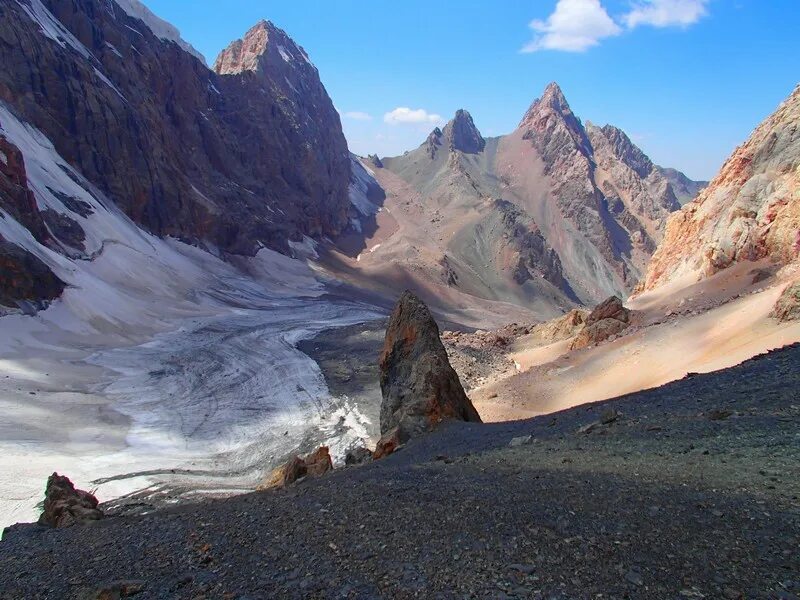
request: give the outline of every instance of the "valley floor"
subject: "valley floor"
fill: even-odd
[[[452,424],[414,441],[390,457],[367,466],[347,469],[291,487],[168,509],[149,515],[110,518],[90,525],[55,531],[25,525],[8,532],[0,546],[0,598],[78,598],[123,580],[141,590],[135,598],[456,598],[794,598],[800,595],[800,401],[800,346],[796,345],[719,372],[692,376],[659,388],[526,421],[482,425]]]

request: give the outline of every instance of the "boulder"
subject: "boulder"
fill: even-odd
[[[786,287],[776,302],[772,312],[771,316],[783,322],[796,320],[800,320],[800,281]]]
[[[256,490],[263,490],[278,487],[285,487],[305,477],[318,477],[332,470],[333,466],[328,446],[320,446],[316,451],[304,457],[295,456],[282,465],[274,469],[268,478],[258,486]]]
[[[444,420],[455,420],[481,422],[480,417],[465,392],[456,373],[449,363],[447,354],[440,339],[438,327],[426,305],[410,291],[405,291],[399,300],[391,316],[386,332],[383,350],[380,362],[380,381],[383,399],[380,420],[383,437],[375,453],[381,455],[389,448],[404,443],[409,438],[431,430]]]
[[[367,447],[362,446],[350,450],[346,453],[345,464],[349,466],[361,464],[368,462],[372,459],[373,453]]]
[[[570,350],[575,350],[599,343],[617,335],[629,326],[630,316],[630,311],[624,307],[621,300],[616,297],[611,297],[595,307],[586,319],[586,325],[574,338],[570,346]]]
[[[38,521],[39,524],[51,527],[60,528],[102,519],[104,515],[98,507],[98,501],[96,497],[88,492],[76,489],[72,482],[67,477],[54,473],[48,478],[45,494],[44,509]]]

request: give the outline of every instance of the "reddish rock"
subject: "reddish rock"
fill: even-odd
[[[570,345],[570,350],[574,350],[600,343],[620,333],[629,326],[630,316],[630,311],[624,307],[621,300],[616,297],[611,297],[595,307],[586,319],[586,326],[580,330]]]
[[[381,431],[384,436],[386,449],[404,442],[409,438],[431,430],[444,420],[456,420],[480,422],[480,417],[462,387],[457,375],[449,363],[447,354],[439,336],[439,329],[425,304],[411,292],[405,291],[399,300],[391,316],[386,332],[383,351],[380,361],[380,380],[383,398],[381,409]],[[397,433],[386,438],[386,434],[395,429]],[[378,455],[385,453],[379,442]]]
[[[38,521],[39,524],[57,528],[68,527],[74,525],[98,520],[103,518],[103,513],[98,507],[98,501],[96,497],[88,492],[76,489],[71,481],[66,477],[53,473],[48,479],[45,494],[44,509]]]
[[[382,435],[376,446],[375,450],[372,454],[372,459],[377,460],[389,455],[396,451],[402,444],[400,438],[400,431],[398,427],[395,427]]]
[[[800,281],[786,287],[777,301],[771,314],[771,316],[783,322],[800,320]]]
[[[285,487],[304,477],[318,477],[332,470],[333,466],[328,447],[320,446],[316,451],[304,457],[294,456],[284,464],[274,469],[270,475],[257,489],[262,490],[277,487]]]
[[[48,302],[60,296],[65,286],[63,282],[53,274],[49,267],[38,258],[24,249],[5,240],[0,235],[0,306],[13,307],[21,306],[25,303],[36,308],[44,308]]]

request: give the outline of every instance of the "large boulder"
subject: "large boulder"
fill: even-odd
[[[586,319],[586,326],[579,332],[570,345],[571,351],[599,343],[621,332],[629,326],[630,312],[618,297],[612,296],[595,307]]]
[[[285,487],[305,477],[318,477],[334,469],[328,446],[320,446],[316,451],[304,457],[294,456],[284,464],[274,469],[270,475],[257,489],[262,490],[277,487]]]
[[[98,507],[98,501],[96,497],[88,492],[76,489],[68,477],[54,473],[48,478],[45,495],[44,509],[38,521],[39,524],[57,528],[67,527],[77,524],[103,519],[103,513]]]
[[[796,282],[785,288],[781,295],[777,300],[771,315],[780,321],[785,322],[789,321],[800,320],[800,282]]]
[[[392,449],[412,437],[431,430],[444,420],[455,420],[481,422],[480,416],[465,393],[456,373],[449,363],[446,351],[440,339],[438,327],[426,305],[411,292],[405,291],[399,300],[391,316],[386,332],[383,350],[380,360],[380,381],[383,399],[380,419],[382,435],[393,442],[386,444],[378,444],[379,449],[386,446]]]

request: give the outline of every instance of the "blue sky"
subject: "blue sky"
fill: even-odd
[[[513,131],[526,109],[550,81],[558,81],[575,113],[584,121],[620,126],[660,165],[677,167],[696,179],[712,177],[732,150],[789,94],[800,79],[800,0],[462,0],[458,1],[254,0],[144,0],[155,13],[177,26],[184,37],[213,62],[217,52],[263,17],[287,31],[308,52],[340,113],[351,150],[360,154],[395,155],[419,145],[441,116],[446,122],[459,107],[468,109],[485,137]]]

